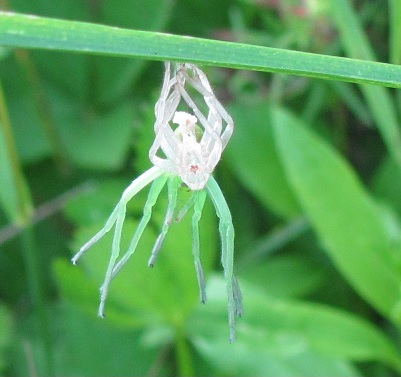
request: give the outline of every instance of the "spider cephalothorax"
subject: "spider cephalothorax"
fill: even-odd
[[[171,65],[168,61],[165,65],[165,75],[161,95],[155,106],[156,119],[154,129],[156,135],[155,140],[148,154],[153,164],[165,170],[180,176],[183,181],[192,190],[198,190],[204,187],[215,168],[227,143],[233,132],[234,124],[232,119],[215,96],[205,75],[200,69],[191,64],[178,64],[175,71],[171,74]],[[190,86],[201,95],[208,109],[207,118],[201,111],[198,105],[194,102],[185,88],[186,84]],[[194,115],[177,110],[182,99]],[[198,127],[202,127],[202,134],[199,141],[195,134],[195,126],[199,120]],[[174,132],[171,122],[180,125]]]

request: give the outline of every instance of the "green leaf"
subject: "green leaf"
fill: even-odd
[[[331,81],[333,82],[329,82],[330,87],[334,90],[341,100],[358,119],[365,125],[371,125],[372,121],[371,116],[368,110],[367,106],[359,94],[358,95],[357,89],[354,85],[335,81]]]
[[[319,78],[334,79],[358,83],[369,83],[393,87],[401,87],[401,66],[301,52],[236,43],[151,32],[122,29],[106,26],[80,22],[60,20],[26,15],[0,12],[0,44],[5,46],[46,49],[75,52],[101,54],[124,57],[135,57],[156,60],[184,61],[232,68],[284,73]]]
[[[244,279],[264,289],[268,294],[279,297],[295,297],[304,296],[314,291],[321,285],[324,278],[325,269],[315,263],[306,256],[301,254],[280,255],[268,259],[264,264],[252,265],[252,268],[241,269],[240,276]],[[289,270],[292,273],[288,274]]]
[[[62,348],[57,349],[58,375],[71,376],[84,375],[88,376],[109,375],[146,375],[157,355],[157,349],[144,342],[144,335],[140,332],[119,328],[111,325],[109,321],[104,321],[98,318],[91,318],[81,313],[71,306],[63,305],[61,313],[57,316],[60,332],[59,339],[62,338]]]
[[[401,38],[401,2],[398,0],[389,0],[389,46],[390,62],[394,64],[401,64],[401,46],[400,42]]]
[[[4,374],[6,366],[9,361],[6,353],[7,349],[10,345],[12,340],[12,316],[8,309],[4,306],[0,304],[0,329],[1,327],[0,336],[0,372]]]
[[[17,221],[19,216],[18,212],[18,196],[15,190],[15,184],[12,166],[8,153],[7,148],[8,148],[6,139],[3,130],[2,123],[0,120],[0,174],[1,178],[0,193],[0,204],[2,209],[8,218],[11,220]]]
[[[68,116],[63,118],[63,114],[60,110],[57,114],[59,118],[58,126],[60,134],[68,154],[72,161],[78,166],[94,169],[114,170],[120,167],[123,163],[130,146],[133,128],[133,109],[130,103],[124,102],[107,113],[91,114],[83,114],[87,116],[84,116],[78,113],[76,108],[72,106]]]
[[[185,35],[210,35],[212,30],[225,30],[230,26],[229,15],[232,4],[226,0],[215,0],[212,2],[206,2],[202,0],[175,1],[175,6],[173,10],[173,22],[170,22],[169,29],[173,29],[176,34]],[[208,17],[204,17],[206,13]]]
[[[280,159],[275,148],[272,130],[272,123],[274,119],[269,105],[265,105],[258,104],[249,106],[235,104],[230,107],[230,113],[235,120],[236,124],[236,129],[225,153],[228,158],[228,162],[233,168],[233,173],[238,176],[242,184],[264,204],[266,208],[285,218],[289,218],[294,216],[299,213],[299,207],[290,187],[288,186],[287,179],[283,171]]]
[[[140,331],[114,326],[109,321],[98,318],[94,315],[90,316],[85,314],[74,305],[65,302],[61,302],[54,306],[49,305],[48,309],[52,319],[52,336],[56,341],[53,348],[55,369],[55,375],[64,376],[97,376],[101,375],[110,376],[116,375],[120,376],[131,375],[139,376],[146,375],[157,355],[158,349],[146,339],[146,334]],[[9,358],[10,364],[7,370],[9,375],[28,376],[34,371],[38,369],[43,358],[43,349],[35,333],[35,324],[31,315],[18,321],[19,332],[24,334],[15,339],[13,353]]]
[[[57,17],[65,19],[73,19],[83,21],[89,20],[89,13],[87,12],[88,6],[80,0],[71,0],[67,2],[63,0],[53,0],[50,2],[46,2],[42,0],[9,0],[8,3],[10,8],[14,11],[25,13],[34,14],[47,17]]]
[[[352,170],[336,151],[303,126],[301,122],[282,110],[276,109],[275,114],[276,120],[273,124],[276,144],[288,178],[299,201],[326,250],[339,270],[357,291],[381,313],[395,321],[399,321],[398,315],[395,311],[400,299],[400,278],[393,263],[389,238],[378,211],[378,207],[365,190]]]
[[[114,26],[140,30],[159,30],[163,29],[169,17],[172,3],[166,0],[140,1],[123,1],[113,2],[107,1],[102,3],[100,22],[105,24]],[[139,77],[146,66],[146,61],[142,60],[135,60],[122,58],[118,59],[109,57],[97,57],[94,61],[97,76],[95,84],[97,91],[97,95],[100,102],[109,102],[116,99],[129,89]]]
[[[233,344],[227,345],[227,315],[225,306],[224,283],[221,278],[214,278],[209,281],[208,289],[211,293],[205,306],[199,309],[188,323],[188,331],[194,347],[206,358],[229,374],[272,375],[293,376],[305,375],[310,376],[359,375],[347,361],[382,361],[399,371],[401,367],[400,357],[394,346],[387,337],[366,321],[352,314],[322,305],[274,298],[265,294],[255,286],[246,283],[241,280],[240,284],[244,299],[244,316],[236,321],[237,339]]]
[[[22,225],[29,219],[32,213],[32,207],[29,189],[25,181],[19,159],[16,151],[15,144],[2,86],[0,81],[0,175],[1,179],[0,190],[0,204],[9,220],[15,224]]]
[[[401,134],[397,117],[397,113],[389,91],[384,88],[374,86],[360,85],[361,89],[377,127],[390,153],[401,170]],[[376,60],[375,55],[363,30],[359,19],[353,9],[351,2],[348,0],[331,0],[330,14],[333,16],[340,33],[341,40],[347,55],[352,58],[359,59],[364,59],[372,61]]]
[[[400,183],[401,179],[401,173],[396,164],[395,161],[389,158],[385,158],[380,165],[376,171],[374,176],[371,182],[371,188],[374,193],[379,199],[384,201],[388,204],[392,206],[392,208],[398,211],[398,214],[401,214],[401,187]]]
[[[26,77],[23,71],[15,59],[10,57],[1,62],[1,68],[0,73],[4,87],[4,92],[7,99],[7,106],[16,148],[20,159],[23,163],[30,162],[28,163],[36,162],[49,156],[51,151],[50,144],[42,127],[40,117],[34,102],[30,86],[27,83]]]
[[[88,94],[89,82],[86,75],[89,69],[88,58],[87,56],[74,55],[66,53],[61,53],[55,55],[47,51],[33,51],[32,56],[35,70],[37,69],[40,74],[59,88],[68,93],[73,97],[78,99],[82,102]],[[55,17],[72,20],[89,21],[89,17],[88,6],[81,0],[70,0],[66,2],[63,0],[54,0],[49,2],[40,0],[11,0],[9,3],[11,9],[19,12],[38,15],[46,17]]]
[[[36,66],[42,77],[52,83],[56,88],[69,95],[70,97],[82,102],[86,101],[92,90],[90,81],[87,74],[90,68],[88,57],[81,55],[74,55],[69,53],[63,52],[59,54],[54,54],[50,51],[38,51],[40,50],[32,52],[32,59],[36,65]]]

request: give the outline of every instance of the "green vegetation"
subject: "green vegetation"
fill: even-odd
[[[401,93],[401,0],[258,1],[254,0],[120,0],[0,0],[0,231],[0,374],[24,376],[173,376],[336,376],[401,376]],[[244,316],[237,321],[237,341],[228,344],[227,305],[220,255],[218,223],[212,203],[207,201],[200,223],[200,246],[206,281],[207,302],[201,306],[191,250],[191,215],[171,226],[154,269],[146,265],[164,216],[168,194],[163,191],[137,250],[111,284],[104,319],[96,317],[100,288],[109,258],[112,234],[108,234],[73,266],[69,259],[105,222],[127,184],[151,166],[147,153],[153,140],[154,105],[161,86],[164,60],[195,62],[206,72],[215,92],[235,120],[235,131],[214,174],[229,204],[235,228],[235,266],[244,300]],[[129,202],[121,247],[126,248],[141,217],[147,190]],[[190,194],[183,189],[178,199],[182,201]]]

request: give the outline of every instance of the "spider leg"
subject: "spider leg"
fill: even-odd
[[[192,250],[194,258],[194,263],[197,276],[198,284],[200,292],[200,299],[201,303],[206,303],[206,294],[204,276],[203,268],[201,263],[200,256],[200,250],[199,223],[205,202],[206,196],[206,190],[200,190],[198,191],[193,191],[191,196],[178,213],[175,217],[175,221],[178,222],[182,219],[190,208],[194,205],[194,213],[192,219]]]
[[[100,288],[100,302],[98,310],[98,315],[104,319],[104,310],[105,302],[107,297],[108,289],[111,279],[112,274],[112,270],[120,252],[120,246],[121,236],[123,224],[125,218],[126,210],[126,203],[119,202],[118,207],[118,211],[115,230],[114,231],[112,246],[112,251],[111,255],[107,269],[104,282]]]
[[[227,294],[228,302],[228,317],[230,332],[230,342],[233,342],[235,339],[235,318],[236,304],[234,299],[233,276],[233,263],[234,241],[234,230],[231,219],[220,217],[219,228],[222,246],[222,250],[221,261],[224,271],[224,275],[226,283]]]
[[[177,222],[178,223],[185,215],[190,208],[194,205],[197,195],[197,191],[193,191],[191,197],[187,201],[182,207],[178,213],[175,217],[175,222]]]
[[[237,279],[235,275],[233,275],[233,293],[234,297],[235,313],[238,317],[241,317],[243,313],[242,300],[242,295]]]
[[[224,149],[232,135],[234,130],[234,123],[232,118],[224,108],[219,101],[213,94],[208,96],[207,97],[205,92],[204,97],[205,101],[208,105],[211,113],[212,111],[220,116],[216,124],[219,128],[215,130],[220,136],[223,148]],[[226,126],[223,132],[221,134],[221,118],[223,118],[226,123]]]
[[[172,78],[168,85],[168,90],[165,94],[162,89],[162,93],[159,98],[155,106],[155,111],[156,121],[154,127],[155,132],[157,133],[161,126],[165,125],[173,116],[176,110],[181,99],[181,95],[176,88],[177,78]],[[172,90],[173,90],[171,94],[167,94]],[[165,95],[165,97],[162,96]]]
[[[156,133],[155,139],[149,151],[149,157],[152,163],[158,164],[159,160],[169,161],[173,163],[173,164],[177,164],[177,159],[179,159],[177,151],[181,151],[182,147],[182,143],[179,139],[177,135],[172,131],[168,124],[162,128]],[[160,148],[166,157],[166,159],[156,156]]]
[[[231,117],[221,104],[214,94],[209,82],[205,74],[198,68],[194,66],[189,67],[193,70],[194,74],[194,78],[190,77],[187,72],[183,68],[181,71],[185,78],[199,93],[203,95],[204,99],[208,106],[208,107],[213,109],[226,121],[227,125],[225,129],[221,135],[221,141],[224,149],[232,135],[234,128],[234,123]]]
[[[206,190],[194,191],[194,213],[192,219],[192,252],[193,252],[195,268],[197,276],[198,284],[200,292],[200,300],[203,305],[206,301],[206,295],[204,275],[203,269],[200,258],[200,246],[199,227],[199,223],[202,213],[205,202],[206,196]]]
[[[179,91],[181,96],[190,108],[193,110],[194,114],[199,120],[206,130],[210,127],[207,121],[207,120],[193,100],[191,98],[188,93],[184,88],[183,86],[177,83],[177,87]]]
[[[184,77],[187,82],[204,97],[205,102],[208,106],[209,110],[208,119],[205,118],[182,85],[179,85],[179,79],[176,85],[183,99],[193,111],[203,126],[205,131],[202,137],[201,143],[209,154],[207,167],[211,172],[220,158],[221,154],[232,134],[233,128],[233,122],[231,118],[220,103],[215,96],[207,79],[203,72],[197,68],[191,65],[185,65],[176,72]],[[222,135],[222,116],[227,123],[227,125]],[[189,76],[186,68],[190,68],[193,72],[193,77]]]
[[[106,233],[110,231],[116,221],[118,214],[119,209],[119,205],[117,205],[114,209],[109,217],[106,222],[103,228],[97,233],[88,241],[86,242],[74,256],[71,260],[74,265],[76,265],[79,259],[86,251],[103,237]]]
[[[152,213],[152,209],[156,202],[162,190],[165,185],[168,178],[168,174],[164,174],[155,180],[150,188],[148,196],[146,202],[144,206],[143,215],[138,225],[127,251],[114,267],[112,271],[112,280],[129,259],[136,249],[139,241],[151,217]]]
[[[155,114],[157,119],[162,118],[163,120],[163,116],[165,107],[169,92],[170,92],[174,80],[171,79],[171,63],[169,62],[165,62],[164,64],[165,68],[163,82],[160,96],[158,100],[155,105]]]
[[[187,91],[182,86],[178,86],[178,89],[182,97],[187,104],[193,111],[195,115],[203,126],[205,131],[213,140],[216,145],[221,145],[222,143],[219,134],[216,133],[214,129],[209,123],[208,121],[191,98],[190,97]],[[219,149],[222,150],[222,148]]]
[[[181,96],[177,88],[177,77],[173,76],[171,79],[171,63],[166,61],[164,78],[160,96],[155,106],[155,110],[156,120],[154,125],[155,139],[149,151],[149,158],[154,164],[172,173],[177,173],[173,166],[177,164],[177,150],[180,150],[180,141],[168,123],[173,116],[181,99]],[[164,159],[157,156],[159,150],[163,151],[166,158]],[[174,163],[167,163],[171,161]]]
[[[126,203],[141,190],[147,185],[158,177],[163,174],[163,171],[157,167],[154,166],[135,179],[124,191],[121,198],[119,202],[106,222],[103,228],[97,233],[85,244],[81,248],[75,255],[72,259],[72,263],[75,265],[80,257],[92,246],[106,234],[113,226],[116,222],[121,213],[120,211],[121,207],[125,207]]]
[[[234,275],[234,269],[233,264],[234,260],[234,226],[233,228],[231,213],[219,186],[212,176],[208,180],[206,187],[207,190],[215,207],[219,220],[219,230],[222,246],[222,256],[221,261],[223,266],[227,292],[228,304],[228,319],[230,331],[230,342],[235,341],[235,315],[241,315],[242,311],[242,298],[239,287]]]
[[[216,98],[214,96],[213,101],[213,105],[214,107],[225,121],[227,123],[226,127],[221,135],[221,141],[224,149],[226,146],[233,133],[234,129],[234,123],[232,118]]]
[[[168,187],[168,203],[165,217],[163,223],[161,232],[157,239],[152,250],[150,258],[148,262],[148,267],[153,267],[163,242],[171,224],[173,220],[175,207],[177,202],[178,188],[180,184],[180,179],[176,176],[170,176],[167,183]]]
[[[99,317],[104,317],[104,309],[105,303],[107,296],[110,283],[113,275],[113,271],[118,257],[120,253],[120,245],[123,225],[125,217],[126,211],[126,205],[128,201],[132,198],[134,190],[125,190],[120,201],[117,206],[117,213],[116,224],[112,244],[112,252],[107,269],[104,281],[100,289],[101,294],[100,297],[100,302],[98,312]],[[156,180],[158,181],[163,178],[163,171],[158,168],[154,171],[158,173],[152,180]],[[151,168],[145,174],[153,170],[155,168]]]

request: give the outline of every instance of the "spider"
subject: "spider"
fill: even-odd
[[[113,279],[135,251],[146,226],[151,218],[152,210],[163,188],[167,183],[168,195],[168,204],[161,231],[155,242],[148,264],[149,267],[153,267],[171,223],[180,221],[190,208],[193,208],[192,225],[193,242],[192,247],[201,303],[206,303],[204,274],[200,258],[199,223],[206,198],[210,197],[219,219],[219,230],[222,247],[221,258],[226,284],[228,304],[228,318],[231,343],[235,338],[235,315],[242,316],[242,296],[233,270],[234,238],[234,229],[229,208],[218,184],[211,174],[216,166],[234,130],[233,120],[214,95],[206,75],[196,65],[185,63],[178,64],[172,73],[170,62],[166,62],[164,78],[160,96],[155,106],[156,121],[154,125],[155,139],[149,151],[149,157],[154,166],[135,179],[124,191],[119,201],[102,229],[85,244],[72,259],[73,265],[94,244],[115,226],[111,255],[103,283],[100,289],[100,303],[98,312],[99,316],[104,317],[104,308],[110,284]],[[152,183],[144,208],[142,217],[126,252],[120,257],[120,243],[127,202],[152,181]],[[202,113],[185,88],[186,83],[190,85],[195,91],[201,95],[208,109],[207,119]],[[176,214],[178,189],[185,184],[192,192],[190,198]],[[194,115],[177,109],[182,99]]]

